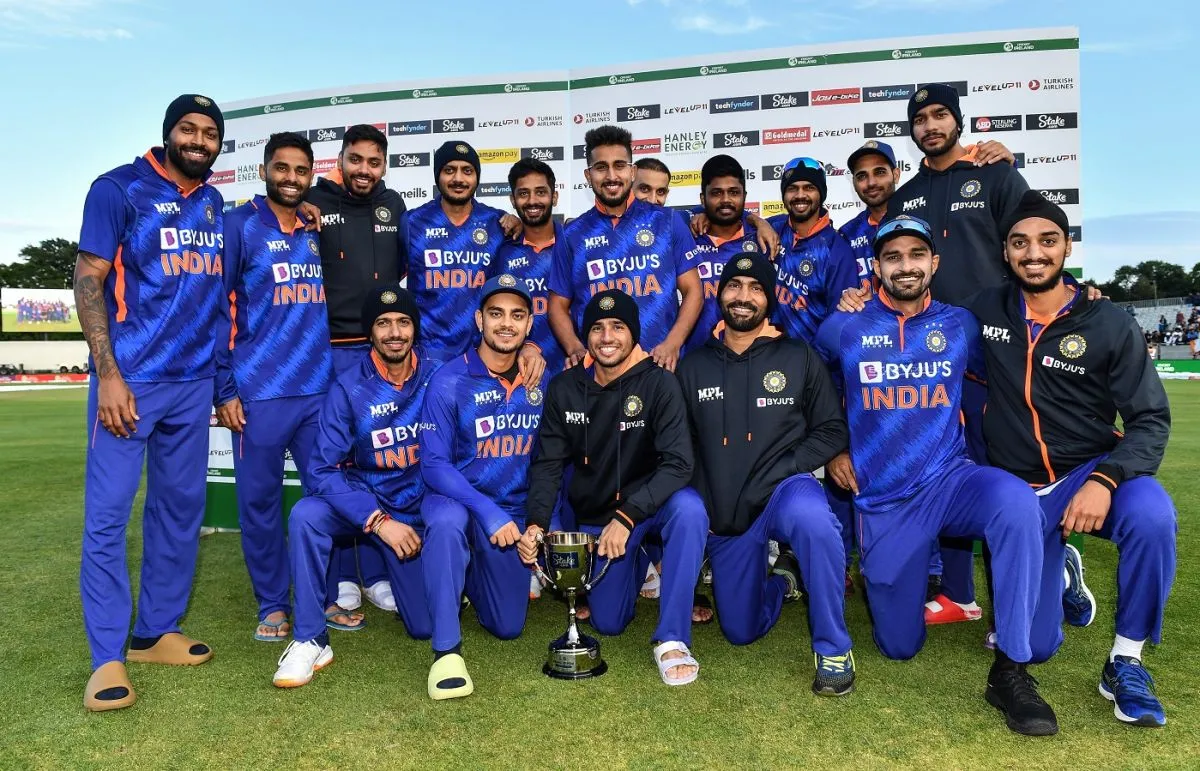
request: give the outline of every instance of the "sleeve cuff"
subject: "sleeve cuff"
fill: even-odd
[[[1095,481],[1107,488],[1110,492],[1114,492],[1118,486],[1123,480],[1124,475],[1115,464],[1103,463],[1097,466],[1088,476],[1089,481]]]
[[[627,513],[621,509],[615,509],[609,520],[617,522],[631,531],[635,528],[636,524],[635,520]]]

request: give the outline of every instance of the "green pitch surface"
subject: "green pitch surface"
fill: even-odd
[[[81,328],[77,317],[73,316],[71,320],[67,321],[44,322],[32,323],[26,322],[18,323],[16,310],[3,310],[0,326],[4,332],[15,333],[59,333],[80,332]]]
[[[1084,555],[1101,612],[1091,629],[1067,628],[1065,647],[1051,663],[1035,668],[1043,693],[1057,710],[1062,732],[1055,738],[1031,739],[1014,735],[981,696],[991,656],[982,646],[985,622],[931,628],[926,647],[913,662],[888,662],[874,649],[861,593],[847,603],[859,674],[857,692],[840,700],[811,695],[812,664],[804,605],[788,605],[778,626],[762,641],[739,649],[724,642],[715,624],[697,628],[693,648],[703,666],[698,683],[674,690],[661,685],[648,649],[656,605],[644,600],[624,637],[601,639],[611,671],[599,680],[575,683],[548,680],[539,672],[546,644],[564,629],[564,606],[548,596],[532,604],[526,633],[519,641],[497,642],[481,629],[470,610],[464,616],[465,652],[477,689],[465,700],[433,703],[425,695],[429,645],[408,639],[399,623],[371,607],[368,630],[355,634],[331,632],[336,659],[305,688],[281,692],[269,683],[283,646],[253,642],[254,604],[236,534],[204,537],[195,589],[184,629],[215,647],[216,659],[196,669],[129,665],[140,700],[131,710],[85,714],[81,695],[90,671],[77,590],[84,453],[85,391],[0,394],[0,501],[0,600],[4,622],[0,627],[0,768],[232,768],[769,768],[1196,768],[1200,754],[1200,668],[1195,645],[1200,605],[1194,562],[1199,551],[1200,385],[1171,382],[1175,429],[1161,476],[1180,509],[1179,576],[1168,609],[1163,645],[1145,652],[1170,720],[1163,730],[1119,725],[1096,685],[1112,639],[1116,551],[1109,543],[1088,538]],[[140,529],[137,516],[129,528],[130,563],[138,565]]]

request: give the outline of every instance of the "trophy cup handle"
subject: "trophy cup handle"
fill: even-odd
[[[559,588],[555,582],[543,568],[539,562],[535,560],[533,568],[540,579],[549,586],[557,591]],[[541,550],[546,565],[550,565],[550,556],[549,547],[544,537],[544,533],[538,532],[535,537],[536,542],[541,546]]]
[[[604,577],[612,562],[612,557],[605,557],[603,566],[599,573],[592,579],[587,582],[584,587],[585,591],[590,592],[595,585]]]

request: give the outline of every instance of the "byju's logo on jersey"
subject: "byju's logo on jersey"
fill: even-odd
[[[276,284],[289,282],[291,272],[289,263],[283,262],[285,263],[276,263],[272,264],[272,273]]]
[[[442,266],[442,250],[438,249],[426,249],[424,252],[424,258],[425,266],[429,268],[438,268]]]
[[[597,280],[605,277],[606,273],[604,262],[602,259],[588,260],[586,264],[588,278],[591,280]]]
[[[868,362],[859,362],[859,374],[860,382],[864,384],[875,384],[883,382],[883,370],[882,363],[878,361],[872,361]]]
[[[392,446],[395,440],[391,427],[373,431],[371,436],[372,440],[372,445],[374,449],[381,449]]]
[[[483,438],[493,435],[495,428],[494,419],[491,415],[475,419],[475,429],[477,438]]]

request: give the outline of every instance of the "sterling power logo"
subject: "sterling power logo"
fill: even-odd
[[[1020,131],[1022,127],[1022,115],[1004,115],[1002,116],[985,116],[972,118],[972,132],[977,133],[1008,131]]]
[[[855,104],[861,102],[861,92],[859,88],[841,88],[835,89],[811,90],[811,106],[817,106],[836,104]]]
[[[657,119],[661,117],[661,108],[659,104],[648,104],[644,105],[628,106],[618,108],[618,113],[617,118],[618,122],[626,122],[653,119]]]
[[[760,101],[758,95],[743,96],[717,99],[711,100],[709,106],[709,112],[714,114],[721,113],[752,111],[760,110]]]

